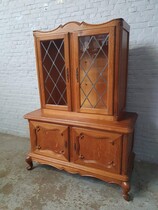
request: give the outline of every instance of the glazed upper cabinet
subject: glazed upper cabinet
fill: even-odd
[[[62,28],[47,32],[34,31],[38,74],[40,90],[40,95],[42,108],[47,109],[51,109],[64,110],[82,113],[99,114],[103,114],[106,116],[111,116],[111,119],[118,119],[124,111],[126,98],[127,69],[128,43],[129,36],[128,35],[128,27],[124,25],[119,25],[114,22],[111,24],[107,23],[98,25],[80,24],[73,22]]]
[[[75,53],[74,63],[76,71],[75,100],[76,102],[75,111],[82,112],[97,113],[102,114],[106,114],[113,115],[113,85],[114,59],[114,27],[108,27],[103,29],[85,30],[80,31],[73,34],[74,36]]]
[[[38,65],[38,69],[40,88],[41,103],[42,107],[46,108],[64,110],[71,110],[71,106],[70,85],[70,79],[69,52],[69,40],[68,33],[63,33],[65,34],[53,35],[46,37],[41,37],[38,39],[37,46],[37,55],[39,59],[37,65]]]

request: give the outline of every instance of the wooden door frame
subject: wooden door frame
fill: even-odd
[[[56,110],[65,110],[70,111],[71,109],[71,96],[70,87],[71,89],[70,82],[70,69],[69,50],[69,34],[68,32],[64,32],[66,33],[54,34],[49,35],[47,34],[42,36],[34,35],[35,48],[37,72],[38,78],[39,92],[40,96],[41,106],[42,108],[46,108]],[[41,51],[41,47],[40,42],[43,41],[56,40],[58,39],[64,39],[64,48],[65,66],[65,76],[66,80],[67,98],[67,105],[60,105],[46,104],[45,99],[45,91],[44,86],[43,71],[42,64]]]
[[[73,32],[71,36],[73,45],[73,53],[72,57],[73,63],[73,78],[72,76],[73,83],[72,85],[74,93],[73,108],[74,111],[78,112],[82,112],[102,114],[113,115],[113,108],[114,88],[114,72],[115,46],[115,27],[104,27],[106,28],[94,29],[80,30],[76,32]],[[106,110],[96,109],[92,110],[91,108],[87,108],[81,109],[80,107],[80,103],[79,76],[80,75],[79,70],[79,58],[78,60],[79,52],[79,48],[78,37],[89,35],[95,35],[104,34],[107,33],[109,34],[109,54],[108,58],[109,66],[108,79],[107,90],[108,88],[107,97],[107,108]]]

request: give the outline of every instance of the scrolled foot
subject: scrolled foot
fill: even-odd
[[[29,165],[25,168],[27,168],[27,170],[32,170],[33,168],[33,164],[32,160],[30,156],[29,155],[26,159],[26,163]]]
[[[123,198],[127,201],[131,200],[130,199],[129,193],[130,189],[130,185],[129,182],[122,182],[122,186],[121,184],[122,188],[122,190]]]

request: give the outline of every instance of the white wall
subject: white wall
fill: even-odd
[[[129,66],[127,110],[137,112],[139,115],[136,128],[135,141],[135,151],[137,155],[137,159],[141,159],[158,163],[158,104],[158,14],[158,0],[80,0],[25,0],[0,0],[0,132],[8,133],[23,136],[29,136],[27,121],[22,118],[24,114],[40,107],[39,102],[38,88],[35,63],[34,46],[32,32],[35,29],[53,29],[59,25],[73,20],[78,21],[85,21],[89,23],[101,23],[116,18],[123,18],[131,25],[130,40]]]

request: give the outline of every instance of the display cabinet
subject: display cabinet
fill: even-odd
[[[132,151],[133,145],[133,141],[134,127],[137,116],[135,113],[127,113],[125,110],[127,77],[128,55],[129,25],[122,19],[117,19],[101,24],[91,24],[74,22],[70,22],[51,31],[34,31],[37,71],[41,104],[41,108],[25,115],[25,118],[29,120],[30,131],[31,149],[26,161],[29,165],[28,169],[32,169],[33,165],[32,161],[36,161],[42,164],[49,164],[59,169],[63,169],[71,173],[78,173],[84,176],[92,176],[111,183],[119,184],[123,190],[123,197],[128,200],[130,187],[129,180],[133,165],[134,155]]]

